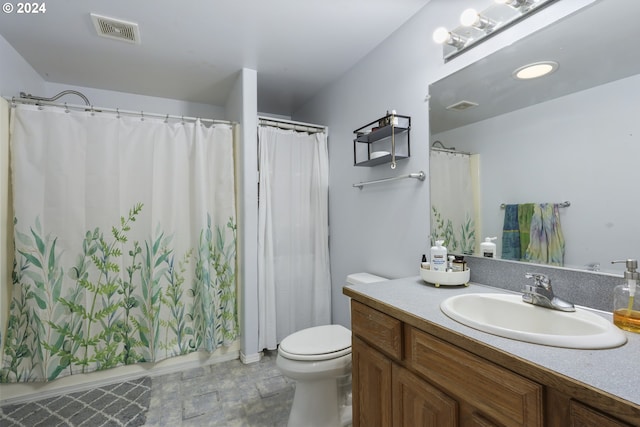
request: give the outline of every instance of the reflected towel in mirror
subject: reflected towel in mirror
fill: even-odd
[[[504,221],[502,239],[502,258],[509,260],[521,260],[520,228],[519,221],[519,205],[515,204],[509,204],[505,206]]]
[[[544,203],[534,205],[533,216],[531,222],[531,229],[530,242],[527,250],[525,256],[526,261],[541,263],[558,266],[564,266],[564,258],[565,242],[560,223],[559,208],[559,204],[552,204]]]

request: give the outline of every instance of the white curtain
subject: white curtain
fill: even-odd
[[[431,229],[432,243],[437,239],[445,240],[444,244],[450,253],[474,253],[476,242],[476,212],[474,198],[472,164],[470,155],[436,150],[430,150]]]
[[[102,113],[70,111],[55,107],[18,106],[12,110],[11,143],[16,245],[12,305],[4,351],[1,381],[38,381],[125,364],[150,361],[231,344],[237,336],[235,265],[236,222],[234,185],[233,128],[229,125],[206,126],[199,121],[186,123]]]
[[[259,343],[262,348],[274,349],[284,337],[301,329],[330,323],[330,306],[331,290],[328,245],[328,159],[326,133],[310,134],[268,127],[259,127],[260,169],[258,266],[259,274]]]

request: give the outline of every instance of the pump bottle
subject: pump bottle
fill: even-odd
[[[445,272],[447,268],[447,248],[443,246],[444,240],[437,240],[435,246],[431,247],[430,255],[431,265],[431,271],[440,271]]]
[[[628,259],[625,261],[612,261],[612,263],[626,263],[626,269],[624,276],[624,283],[615,287],[614,291],[613,323],[620,328],[631,332],[640,333],[640,295],[636,296],[636,290],[640,274],[637,270],[638,266],[637,260],[633,259]]]
[[[484,243],[483,241],[480,245],[480,250],[483,257],[493,258],[497,258],[496,252],[497,252],[496,248],[496,244],[492,241],[497,239],[497,237],[486,237]]]

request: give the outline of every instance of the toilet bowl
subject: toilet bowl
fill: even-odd
[[[288,427],[337,427],[350,425],[352,420],[351,405],[351,331],[341,325],[322,325],[301,330],[284,338],[279,345],[276,363],[283,375],[296,381],[294,397],[288,423]],[[347,284],[366,283],[387,280],[367,273],[358,273],[347,277]]]

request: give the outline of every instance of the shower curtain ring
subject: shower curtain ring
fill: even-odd
[[[166,114],[166,117],[164,121],[166,123],[168,123],[169,116],[170,115]]]
[[[142,110],[140,114],[141,114],[141,121],[144,121],[144,113]]]
[[[91,107],[90,112],[91,110],[91,116],[95,116],[95,112],[94,107],[92,104]]]
[[[117,116],[115,116],[119,119],[120,117],[119,108],[116,108],[116,109]]]
[[[69,108],[68,110],[67,102],[65,102],[64,105],[65,109],[65,113],[69,113]]]
[[[184,115],[182,115],[182,122],[183,126],[185,123],[184,119]]]

